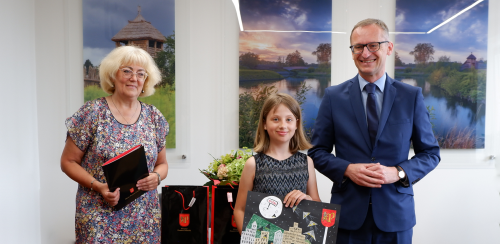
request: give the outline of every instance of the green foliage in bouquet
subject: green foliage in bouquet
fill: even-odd
[[[232,150],[231,153],[223,155],[218,159],[214,158],[214,159],[209,165],[208,169],[200,170],[210,181],[205,184],[205,186],[218,185],[225,185],[229,184],[234,185],[239,183],[241,176],[242,171],[245,163],[252,155],[252,151],[244,146],[243,150],[240,149],[236,150]]]

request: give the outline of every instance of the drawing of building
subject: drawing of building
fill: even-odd
[[[279,230],[275,232],[274,235],[273,244],[282,244],[283,238],[283,234],[281,230]]]
[[[261,231],[261,236],[260,238],[256,238],[254,242],[254,244],[268,244],[269,238],[269,232],[265,231]]]
[[[254,244],[255,240],[256,231],[257,229],[257,224],[255,220],[252,224],[251,230],[247,228],[246,230],[242,231],[241,235],[240,244]]]
[[[283,240],[282,244],[294,244],[305,243],[305,237],[302,233],[302,228],[300,228],[298,227],[298,223],[294,222],[294,226],[293,227],[289,227],[289,231],[284,231]]]

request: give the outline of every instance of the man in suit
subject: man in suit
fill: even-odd
[[[381,20],[367,19],[358,23],[353,29],[350,37],[352,56],[359,73],[353,78],[341,84],[327,88],[319,110],[312,139],[313,148],[309,150],[309,156],[313,159],[316,169],[333,181],[331,203],[340,204],[341,208],[337,243],[411,243],[413,227],[416,223],[413,194],[413,185],[436,167],[440,160],[438,144],[433,134],[428,112],[424,104],[421,88],[408,85],[392,79],[385,72],[385,59],[393,52],[393,43],[389,41],[388,27]],[[413,143],[415,156],[408,160],[410,143]],[[331,153],[335,144],[335,154]]]

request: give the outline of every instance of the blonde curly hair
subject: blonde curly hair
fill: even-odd
[[[122,46],[116,48],[107,55],[102,61],[99,68],[100,82],[101,88],[107,93],[112,95],[115,91],[114,82],[118,71],[121,66],[134,64],[144,68],[148,75],[144,83],[143,88],[144,92],[139,95],[141,97],[146,97],[152,95],[155,91],[154,86],[161,81],[161,73],[151,55],[142,49],[134,46]]]

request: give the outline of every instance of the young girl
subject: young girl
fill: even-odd
[[[280,93],[269,96],[265,101],[260,115],[256,138],[254,144],[254,151],[258,153],[247,160],[241,176],[234,214],[238,230],[241,234],[248,190],[269,194],[285,196],[283,203],[286,207],[292,207],[299,204],[302,199],[320,201],[317,186],[314,166],[312,159],[297,150],[305,150],[312,147],[304,135],[300,105],[290,95]]]

